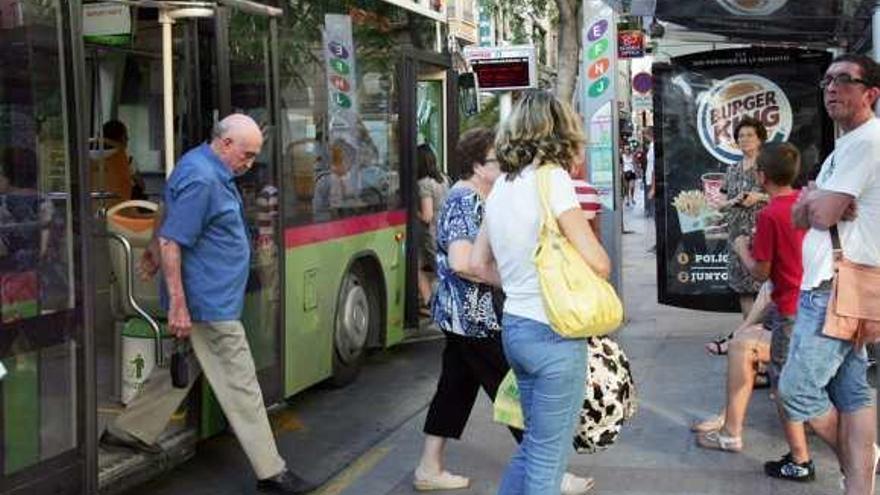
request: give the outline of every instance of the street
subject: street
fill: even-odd
[[[633,422],[625,427],[618,444],[601,454],[571,456],[569,471],[596,479],[595,494],[823,494],[837,491],[839,475],[833,455],[815,436],[809,438],[817,466],[817,481],[805,484],[774,480],[763,475],[762,462],[779,457],[787,451],[767,390],[756,390],[749,410],[742,453],[734,454],[698,449],[688,428],[690,420],[717,412],[723,399],[725,359],[705,355],[703,343],[715,335],[728,332],[737,323],[738,315],[695,312],[657,305],[654,254],[647,251],[654,242],[653,224],[644,218],[640,206],[626,213],[624,243],[624,294],[628,320],[618,335],[633,365],[639,397],[639,411]],[[358,381],[343,390],[312,389],[294,398],[288,407],[273,412],[273,421],[282,454],[297,473],[323,484],[317,495],[400,495],[416,493],[410,484],[422,443],[421,427],[437,376],[443,340],[428,340],[400,346],[372,356]],[[157,494],[217,495],[254,493],[254,477],[232,434],[226,434],[203,443],[196,457],[162,478],[129,493],[140,495]],[[491,404],[481,395],[462,441],[450,443],[447,455],[448,470],[472,477],[471,489],[454,493],[493,494],[515,443],[506,430],[491,421]]]

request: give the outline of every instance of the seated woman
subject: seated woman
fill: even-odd
[[[691,427],[692,431],[698,433],[697,443],[703,447],[739,452],[742,448],[741,438],[747,409],[760,367],[770,362],[770,354],[771,332],[767,331],[762,323],[770,304],[771,284],[765,282],[746,319],[734,333],[728,347],[727,398],[726,405],[718,415],[708,419],[695,422]],[[724,431],[725,435],[738,440],[729,444],[719,445],[712,434],[718,431]]]

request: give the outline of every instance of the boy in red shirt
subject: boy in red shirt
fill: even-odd
[[[749,248],[749,239],[745,236],[738,237],[734,243],[734,249],[756,280],[770,279],[773,285],[771,297],[773,304],[765,320],[765,327],[772,332],[770,353],[771,357],[769,373],[774,392],[787,354],[790,337],[795,318],[802,274],[801,245],[806,232],[795,228],[792,221],[792,208],[799,194],[791,187],[800,170],[800,153],[794,145],[787,143],[772,143],[764,146],[757,159],[756,168],[758,180],[771,198],[769,204],[757,214],[756,229]],[[790,452],[779,460],[765,463],[765,473],[772,477],[798,481],[812,481],[815,477],[815,468],[809,454],[803,423],[794,423],[787,420],[780,406],[779,410]]]

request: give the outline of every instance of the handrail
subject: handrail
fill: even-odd
[[[156,361],[157,366],[161,367],[165,366],[164,351],[162,344],[162,333],[158,322],[141,307],[134,297],[134,282],[133,253],[130,241],[122,235],[114,232],[106,232],[107,237],[120,243],[123,247],[125,254],[126,261],[125,266],[126,275],[125,294],[126,298],[131,306],[150,326],[155,336],[154,340]]]

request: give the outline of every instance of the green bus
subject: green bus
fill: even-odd
[[[319,382],[342,386],[354,380],[367,350],[399,344],[419,327],[416,290],[415,148],[429,142],[444,165],[458,133],[452,58],[445,48],[446,22],[440,4],[378,0],[300,0],[263,4],[244,0],[152,2],[147,0],[99,2],[23,0],[0,3],[0,310],[0,494],[119,493],[193,456],[197,442],[222,430],[225,423],[206,382],[196,388],[161,438],[162,458],[106,451],[97,442],[104,426],[123,410],[152,368],[161,365],[169,343],[156,302],[155,282],[139,282],[132,269],[155,224],[152,212],[176,157],[207,139],[214,121],[234,111],[249,114],[264,128],[265,145],[252,170],[238,180],[252,240],[251,268],[243,316],[266,404],[276,404]]]

